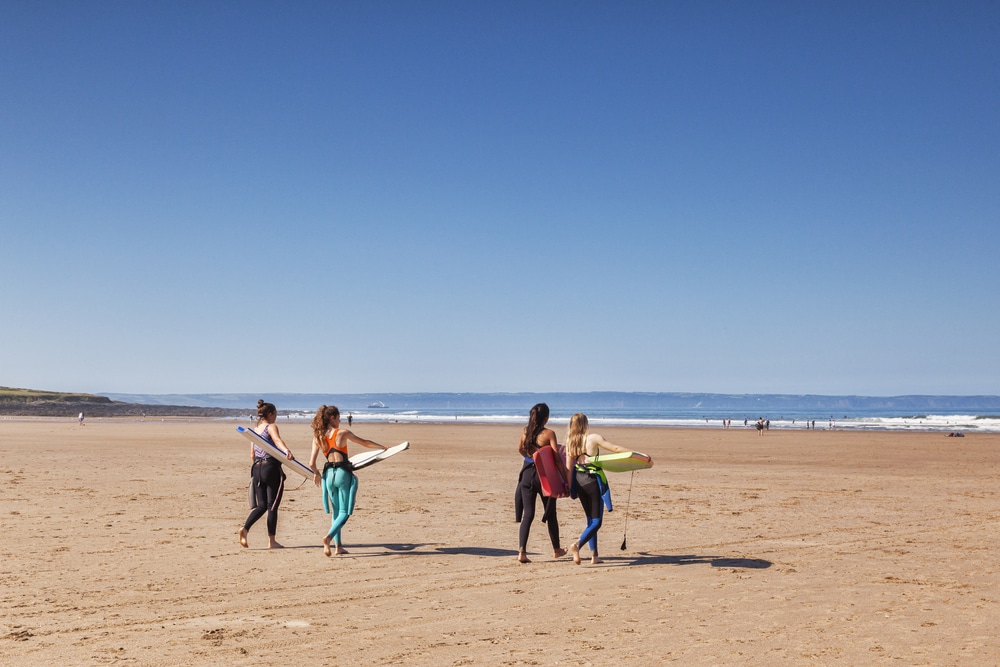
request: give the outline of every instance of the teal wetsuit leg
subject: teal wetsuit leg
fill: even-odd
[[[354,508],[358,484],[356,475],[342,467],[328,471],[330,494],[332,502],[332,518],[331,527],[328,536],[337,546],[341,545],[340,531],[352,513]],[[324,485],[327,486],[327,479],[324,477]]]

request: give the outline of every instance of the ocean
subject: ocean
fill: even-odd
[[[758,416],[768,420],[770,429],[804,429],[809,428],[826,429],[889,431],[996,432],[1000,432],[1000,416],[968,415],[901,415],[867,414],[817,416],[814,412],[788,413],[780,415],[734,416],[729,413],[705,414],[688,411],[668,412],[608,408],[585,411],[592,427],[602,426],[677,427],[692,428],[723,428],[723,419],[730,420],[730,428],[754,428]],[[468,410],[443,409],[395,410],[388,407],[383,409],[370,409],[344,410],[358,423],[370,422],[421,423],[522,424],[527,422],[527,411],[495,410]],[[566,425],[574,411],[552,410],[549,425]],[[309,411],[287,413],[286,419],[310,421],[314,413]]]
[[[585,412],[593,426],[633,426],[705,428],[722,428],[723,420],[731,420],[731,428],[752,428],[758,418],[769,420],[771,429],[805,429],[815,423],[815,429],[833,429],[887,431],[1000,432],[1000,396],[929,396],[923,395],[884,397],[764,394],[653,393],[642,392],[464,393],[384,393],[354,394],[176,394],[166,395],[104,394],[115,400],[139,403],[231,408],[254,413],[258,397],[276,404],[284,420],[309,421],[320,404],[337,405],[346,417],[349,413],[357,422],[525,424],[530,407],[539,401],[550,405],[552,425],[566,425],[573,412]]]

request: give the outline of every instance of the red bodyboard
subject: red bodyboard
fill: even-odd
[[[561,452],[557,455],[550,446],[543,446],[533,456],[534,463],[541,487],[543,495],[558,498],[569,497],[570,493],[560,473],[560,468],[564,468],[564,464],[558,460],[558,456],[565,455]]]

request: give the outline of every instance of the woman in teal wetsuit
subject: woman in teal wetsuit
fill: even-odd
[[[353,512],[358,483],[349,459],[347,444],[349,440],[366,447],[385,450],[386,446],[357,436],[347,429],[340,429],[340,413],[338,407],[322,405],[318,410],[312,422],[313,434],[311,457],[309,465],[314,474],[314,484],[322,488],[325,511],[332,514],[331,528],[323,541],[325,556],[340,555],[347,553],[343,548],[340,533],[343,526]],[[316,465],[321,451],[327,462],[321,474]],[[332,552],[331,541],[334,547]]]

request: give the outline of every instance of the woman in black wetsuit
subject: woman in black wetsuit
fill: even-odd
[[[244,525],[239,531],[239,543],[244,549],[248,547],[247,534],[254,523],[266,513],[269,549],[283,548],[275,539],[278,509],[281,501],[285,476],[282,470],[280,461],[267,454],[264,450],[252,444],[251,449],[252,466],[251,471],[251,510]],[[255,432],[285,454],[288,460],[294,460],[293,454],[280,437],[276,423],[277,413],[273,404],[258,400],[258,420]]]
[[[589,459],[598,455],[601,448],[614,453],[623,453],[627,450],[605,440],[601,435],[589,432],[589,421],[584,413],[576,413],[571,418],[565,443],[566,447],[566,467],[574,476],[574,485],[587,519],[587,525],[578,540],[569,547],[575,563],[581,564],[580,550],[585,544],[589,544],[592,554],[591,564],[602,564],[598,555],[597,534],[602,524],[604,507],[602,483],[606,489],[598,474],[598,470],[588,465]]]
[[[541,493],[541,485],[531,456],[542,447],[549,446],[556,450],[556,459],[558,461],[557,440],[554,432],[546,427],[549,416],[549,407],[544,403],[539,403],[531,408],[528,425],[523,429],[518,449],[525,461],[521,470],[519,490],[522,503],[522,513],[519,534],[519,549],[518,562],[528,563],[526,548],[531,526],[535,515],[536,499]],[[559,558],[568,552],[560,547],[559,530],[556,508],[556,499],[542,495],[543,522],[547,523],[549,536],[553,549],[553,558]]]

